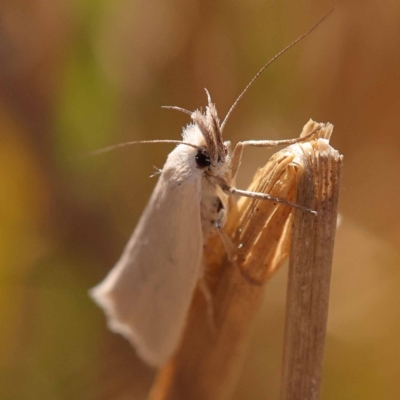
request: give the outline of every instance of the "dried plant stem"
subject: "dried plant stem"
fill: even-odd
[[[239,250],[238,259],[234,264],[229,261],[221,241],[218,237],[211,238],[206,245],[205,256],[205,282],[210,292],[206,294],[199,289],[195,293],[181,345],[176,355],[159,373],[150,396],[150,400],[222,400],[229,396],[239,370],[251,322],[260,304],[264,287],[267,281],[288,257],[293,216],[293,209],[289,206],[256,199],[242,198],[230,213],[226,231]],[[302,182],[298,183],[298,177],[307,169],[303,162],[303,146],[314,147],[319,140],[308,143],[296,144],[275,154],[265,167],[258,171],[249,190],[265,193],[291,201],[295,200],[297,187],[301,188]],[[306,135],[319,125],[311,121],[303,129],[302,136]],[[322,137],[333,127],[320,124]]]
[[[289,275],[287,291],[287,301],[281,400],[319,400],[322,375],[322,369],[328,312],[330,280],[337,218],[337,212],[342,164],[342,157],[325,141],[320,140],[313,146],[303,146],[303,161],[306,172],[299,177],[297,201],[307,207],[315,207],[318,213],[316,218],[305,213],[295,213],[289,264]]]

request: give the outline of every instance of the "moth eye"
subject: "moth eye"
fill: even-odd
[[[198,152],[195,158],[197,165],[200,168],[205,168],[211,165],[211,161],[208,155],[204,151],[200,150],[198,150]]]

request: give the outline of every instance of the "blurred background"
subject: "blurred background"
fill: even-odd
[[[107,0],[5,0],[0,3],[0,306],[0,399],[42,399],[67,400],[145,399],[155,373],[138,360],[125,339],[108,332],[102,312],[88,299],[87,290],[101,280],[118,259],[149,197],[157,178],[149,179],[155,167],[161,168],[173,145],[141,145],[93,157],[76,157],[95,149],[129,140],[152,139],[179,139],[182,127],[189,121],[186,115],[159,108],[163,105],[177,105],[192,110],[206,105],[205,87],[209,89],[222,118],[242,89],[266,61],[304,32],[332,7],[332,2],[259,0],[236,1],[220,0]],[[342,223],[337,233],[322,400],[379,399],[392,400],[400,398],[400,164],[400,3],[396,0],[337,1],[338,10],[315,32],[270,67],[240,103],[225,129],[225,138],[233,141],[266,138],[289,138],[297,136],[308,119],[335,124],[332,145],[346,156],[340,204]],[[243,370],[233,399],[278,399],[287,269],[283,267],[267,286],[264,304],[255,322]],[[267,161],[271,153],[261,149],[247,149],[238,185],[245,189],[256,169]]]

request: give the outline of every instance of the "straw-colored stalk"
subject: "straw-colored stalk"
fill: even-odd
[[[299,284],[295,258],[304,261],[308,265],[298,268],[314,268],[320,264],[326,269],[330,268],[334,234],[332,221],[336,221],[337,192],[333,202],[329,203],[331,194],[323,185],[330,184],[329,177],[336,173],[333,180],[337,185],[341,170],[332,168],[333,159],[339,165],[342,158],[328,145],[333,126],[308,121],[300,135],[304,136],[319,127],[316,140],[290,146],[275,154],[265,166],[256,173],[249,190],[266,193],[318,210],[318,216],[283,205],[261,200],[242,198],[230,212],[226,232],[238,249],[238,259],[234,262],[229,261],[223,246],[218,237],[211,238],[205,247],[205,283],[211,296],[208,300],[200,284],[194,296],[186,327],[179,350],[171,361],[160,370],[150,396],[150,400],[220,400],[228,397],[233,387],[241,365],[241,361],[252,320],[260,305],[265,284],[288,257],[294,220],[293,244],[291,252],[291,285],[295,287]],[[327,311],[327,298],[329,290],[329,274],[326,270],[323,274],[323,287],[316,292],[325,294],[316,297],[325,301],[324,306],[315,305],[313,297],[308,303],[298,295],[289,296],[288,315],[296,314],[295,325],[287,321],[283,390],[285,400],[300,399],[308,400],[315,397],[293,397],[288,394],[302,379],[302,365],[307,365],[306,378],[320,380]],[[318,337],[310,340],[310,328],[304,325],[303,313],[307,304],[317,307],[317,318],[312,320],[312,329],[317,329]],[[308,368],[309,354],[303,355],[303,351],[315,351],[301,341],[303,336],[318,348],[318,357],[311,356],[311,364],[319,363]],[[324,260],[301,257],[301,253],[308,249],[307,255],[325,245],[330,249],[320,255]],[[313,294],[320,275],[316,273],[306,282],[309,298]],[[325,232],[315,229],[324,225],[325,214],[329,214],[329,245],[325,240]],[[321,205],[321,201],[335,205],[329,206]],[[294,340],[296,334],[301,335]]]
[[[337,219],[337,213],[343,157],[329,145],[328,140],[320,139],[302,145],[300,156],[306,172],[298,176],[298,187],[296,201],[308,207],[314,207],[318,214],[316,218],[305,213],[295,213],[289,262],[289,272],[287,294],[286,316],[281,398],[283,400],[318,400],[320,396],[324,350],[328,313],[330,281]],[[325,132],[329,140],[332,130],[330,125]]]

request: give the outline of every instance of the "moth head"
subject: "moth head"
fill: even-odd
[[[215,105],[212,102],[209,92],[206,90],[208,101],[205,114],[198,110],[194,111],[191,115],[192,120],[199,129],[204,138],[206,145],[204,149],[198,150],[196,157],[196,162],[199,168],[207,168],[205,167],[215,168],[219,165],[225,163],[226,157],[228,153],[227,149],[223,141],[221,132],[220,123]]]

